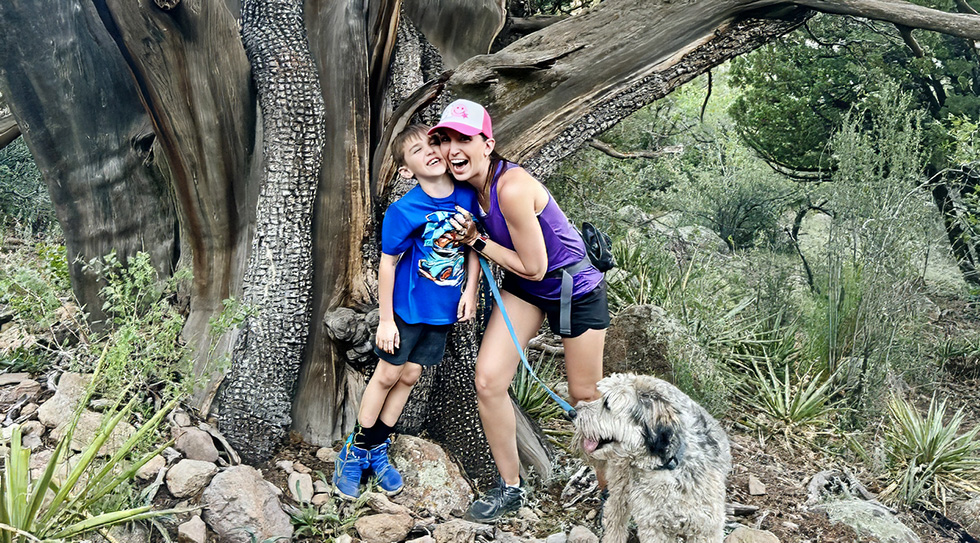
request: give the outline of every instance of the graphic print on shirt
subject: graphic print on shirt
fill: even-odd
[[[461,286],[464,278],[464,257],[459,243],[454,240],[454,229],[448,220],[454,213],[447,211],[435,211],[426,216],[427,223],[422,236],[425,256],[418,261],[418,274],[433,281],[440,286]]]

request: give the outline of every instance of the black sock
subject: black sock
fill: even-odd
[[[355,436],[353,442],[354,446],[365,449],[371,449],[383,443],[389,436],[392,433],[393,427],[387,425],[378,419],[372,427],[363,427],[358,423],[355,428]]]

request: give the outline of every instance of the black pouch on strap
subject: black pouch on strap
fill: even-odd
[[[593,265],[597,269],[601,272],[605,272],[616,266],[615,260],[611,252],[611,240],[609,236],[599,230],[589,222],[584,222],[582,226],[582,237],[586,248],[587,254]]]

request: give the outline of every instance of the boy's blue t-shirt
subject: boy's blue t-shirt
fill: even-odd
[[[457,310],[465,277],[464,246],[451,241],[452,227],[448,220],[456,213],[456,205],[472,212],[478,207],[477,195],[470,185],[455,183],[453,193],[446,198],[432,198],[418,185],[388,207],[382,225],[382,252],[389,255],[402,255],[396,266],[393,293],[393,310],[406,323],[423,323],[436,325],[451,324],[457,321]]]

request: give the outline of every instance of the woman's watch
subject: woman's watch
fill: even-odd
[[[482,254],[486,247],[486,243],[489,239],[488,235],[484,233],[480,233],[474,240],[470,245],[474,250]]]

